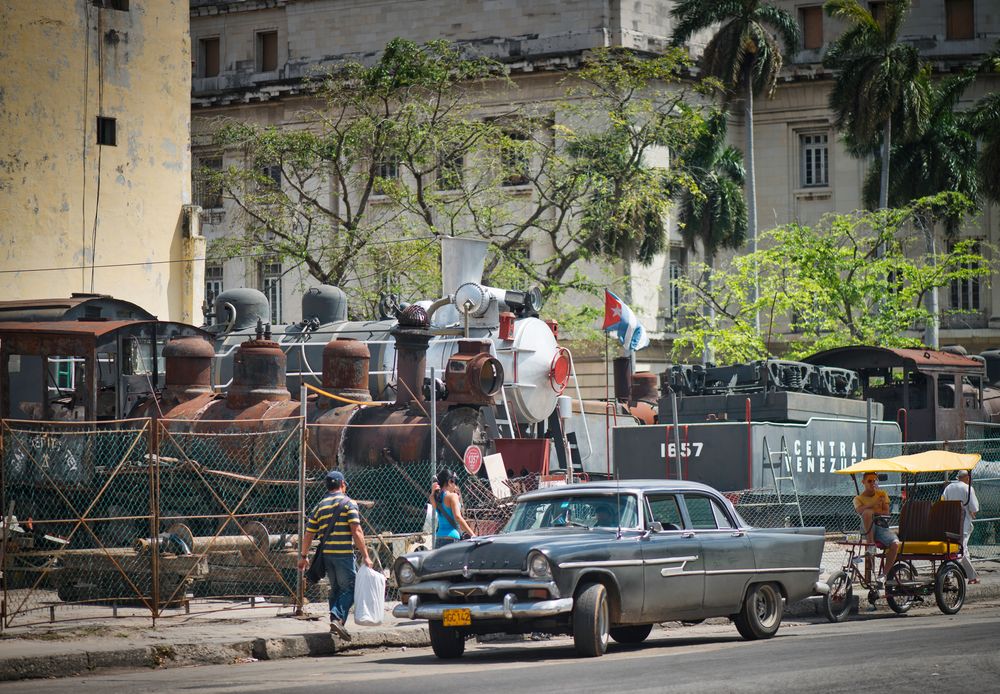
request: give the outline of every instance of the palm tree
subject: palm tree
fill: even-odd
[[[705,30],[715,30],[705,48],[700,61],[702,71],[719,79],[731,89],[743,97],[746,136],[745,145],[748,230],[751,254],[757,250],[757,218],[753,128],[753,100],[755,95],[773,93],[783,62],[782,43],[787,51],[798,47],[799,31],[796,21],[788,12],[759,0],[679,0],[672,11],[672,16],[678,20],[671,41],[676,45],[682,45],[696,33]],[[755,324],[759,332],[759,313],[755,314]],[[756,303],[757,291],[755,286],[751,299]]]
[[[969,113],[967,123],[971,133],[979,139],[981,144],[977,165],[980,184],[984,197],[996,204],[1000,204],[1000,93],[994,92],[981,99]],[[1000,41],[998,41],[995,49],[983,62],[980,69],[1000,73]]]
[[[980,139],[981,143],[977,166],[982,193],[987,199],[996,204],[1000,204],[1000,93],[993,93],[980,100],[970,114],[969,123],[972,134]]]
[[[928,83],[926,71],[915,46],[898,42],[900,31],[909,11],[911,0],[889,0],[881,4],[878,18],[858,0],[827,0],[825,7],[827,14],[845,22],[848,29],[828,48],[823,65],[839,71],[829,100],[835,115],[837,127],[845,134],[849,148],[856,154],[865,155],[872,153],[881,145],[879,208],[888,207],[890,158],[894,119],[902,126],[905,137],[926,117],[928,105]]]
[[[701,134],[677,155],[676,165],[695,183],[696,191],[685,186],[678,199],[677,215],[685,245],[692,250],[700,243],[707,267],[706,284],[710,294],[712,269],[717,251],[726,248],[737,249],[745,243],[748,224],[747,204],[743,194],[745,175],[742,155],[739,150],[727,144],[727,115],[722,111],[709,117]],[[703,363],[711,360],[710,351],[706,343],[703,350]],[[711,321],[714,312],[710,304],[706,303],[706,320]]]
[[[890,167],[894,173],[888,188],[887,201],[893,208],[907,205],[918,199],[949,191],[960,193],[973,201],[979,198],[979,183],[974,164],[977,154],[975,140],[966,127],[965,118],[954,110],[965,90],[976,76],[974,71],[968,71],[928,86],[928,114],[926,119],[916,124],[908,138],[895,140],[890,151]],[[925,344],[935,349],[939,346],[939,317],[938,292],[932,290],[927,293],[927,308],[932,317],[925,334]],[[866,205],[872,208],[880,196],[882,161],[874,161],[864,183],[863,194]],[[924,234],[929,261],[934,264],[936,256],[936,238],[933,219],[925,214],[916,214],[915,223]],[[946,236],[953,237],[958,228],[958,219],[944,219]]]
[[[968,71],[929,85],[927,89],[927,118],[913,125],[909,137],[896,139],[892,144],[890,155],[890,168],[894,172],[889,184],[887,202],[892,207],[904,206],[920,198],[932,196],[945,191],[959,192],[971,199],[978,198],[978,184],[974,164],[977,154],[976,142],[965,122],[967,118],[955,111],[961,96],[976,77],[974,72]],[[870,208],[877,205],[880,194],[882,162],[877,159],[868,171],[863,187],[864,203]]]
[[[747,204],[741,189],[745,181],[745,170],[741,151],[727,144],[727,121],[725,113],[717,113],[709,117],[701,134],[684,149],[678,153],[677,164],[695,183],[697,190],[683,189],[678,200],[677,217],[682,224],[681,235],[689,249],[694,249],[699,243],[704,251],[706,264],[711,266],[718,251],[725,248],[738,248],[745,243],[748,225]]]

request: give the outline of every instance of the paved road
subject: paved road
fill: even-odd
[[[396,650],[354,655],[139,672],[0,685],[0,692],[29,691],[116,694],[153,691],[269,692],[276,691],[314,694],[323,691],[408,693],[430,691],[446,694],[476,694],[498,691],[564,692],[632,692],[653,691],[826,692],[855,691],[859,681],[882,682],[886,691],[914,691],[994,691],[1000,679],[1000,605],[969,606],[952,618],[928,609],[901,618],[886,614],[854,619],[838,626],[824,623],[786,625],[773,640],[749,643],[739,639],[730,625],[712,624],[656,631],[643,647],[614,646],[603,659],[577,659],[568,639],[510,644],[471,645],[463,659],[455,662],[438,661],[427,649]]]

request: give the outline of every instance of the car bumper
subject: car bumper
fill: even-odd
[[[401,603],[393,609],[393,615],[398,618],[439,620],[443,618],[444,611],[450,609],[469,609],[471,620],[505,619],[510,620],[528,618],[548,617],[570,612],[573,606],[573,598],[564,598],[549,600],[519,602],[513,594],[506,594],[500,603],[423,603],[418,595],[411,595],[406,603]]]

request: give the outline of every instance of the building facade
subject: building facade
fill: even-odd
[[[217,168],[236,161],[231,153],[212,151],[207,134],[217,118],[233,118],[265,125],[298,125],[311,97],[303,81],[318,69],[346,58],[371,60],[394,36],[421,42],[441,37],[508,64],[517,90],[499,89],[484,96],[484,114],[516,104],[540,104],[562,97],[561,81],[587,50],[604,46],[620,46],[655,53],[667,45],[672,29],[673,0],[613,1],[609,0],[281,0],[192,0],[193,92],[192,101],[196,165]],[[833,75],[821,67],[823,52],[841,28],[823,14],[821,0],[775,0],[798,20],[803,30],[803,45],[797,47],[773,98],[755,100],[759,229],[764,230],[789,221],[813,222],[829,212],[848,212],[862,206],[860,191],[867,163],[850,157],[838,140],[828,100]],[[1000,36],[1000,13],[984,0],[936,0],[915,3],[903,39],[915,42],[941,74],[983,58]],[[615,269],[632,277],[627,294],[642,320],[658,340],[638,357],[654,362],[665,362],[679,298],[675,281],[698,256],[685,250],[672,223],[669,250],[651,266]],[[207,295],[236,286],[255,286],[272,298],[272,320],[287,323],[300,319],[298,297],[312,281],[305,272],[265,256],[209,263]],[[973,282],[941,291],[941,305],[969,310],[942,325],[941,344],[961,343],[975,351],[1000,339],[1000,289]],[[210,241],[239,231],[237,217],[219,191],[204,188],[195,194],[202,207],[205,232]],[[993,242],[1000,240],[1000,215],[989,207],[961,234]],[[983,75],[966,94],[965,104],[998,87],[997,78]],[[737,107],[729,134],[735,146],[743,147],[742,125]],[[696,57],[706,37],[695,37],[689,49]]]
[[[822,0],[773,0],[798,20],[803,41],[792,54],[772,99],[757,98],[754,115],[759,229],[767,229],[786,222],[814,223],[827,213],[843,213],[864,207],[861,190],[868,163],[850,156],[835,129],[829,98],[834,75],[820,64],[827,48],[842,33],[842,24],[824,14]],[[916,45],[938,79],[978,63],[995,48],[1000,37],[1000,5],[986,0],[925,0],[913,2],[900,39]],[[1000,345],[1000,284],[969,280],[940,290],[939,304],[944,312],[955,310],[963,313],[943,316],[940,335],[940,345],[961,344],[972,353]],[[984,255],[1000,240],[1000,209],[985,204],[980,214],[960,230],[959,237],[983,240]],[[988,93],[1000,90],[1000,74],[981,73],[963,96],[958,108],[967,108]],[[734,145],[743,146],[742,122],[730,129]],[[944,248],[948,239],[938,238],[938,248]],[[877,16],[879,2],[869,2]]]
[[[296,126],[313,103],[303,80],[318,70],[345,59],[370,60],[395,36],[421,42],[443,38],[463,45],[470,53],[497,59],[508,65],[516,90],[500,84],[485,91],[478,105],[484,118],[510,110],[511,103],[536,106],[566,98],[563,80],[588,49],[624,45],[646,51],[662,50],[670,33],[669,14],[662,3],[626,3],[597,0],[567,0],[456,2],[449,0],[360,2],[355,0],[325,0],[222,2],[193,0],[191,16],[194,57],[193,104],[195,167],[221,168],[237,161],[240,154],[212,151],[207,134],[221,116],[260,124]],[[313,280],[297,267],[287,267],[267,257],[229,259],[208,264],[209,294],[236,286],[254,286],[272,298],[272,320],[292,323],[300,318],[299,296]],[[679,235],[671,234],[676,248],[650,267],[636,269],[628,292],[649,327],[665,323],[669,293],[661,291],[672,266],[676,273],[681,252]],[[239,231],[237,210],[216,189],[198,189],[206,237],[211,241]],[[531,253],[548,253],[541,240]],[[606,268],[590,267],[586,272],[606,272]],[[554,112],[555,124],[562,116]]]
[[[198,215],[191,210],[190,123],[190,50],[187,0],[39,0],[2,3],[0,20],[7,42],[0,56],[0,129],[3,133],[0,196],[0,294],[7,300],[69,296],[71,292],[104,293],[131,300],[163,318],[200,323],[203,294],[204,243],[200,236]]]

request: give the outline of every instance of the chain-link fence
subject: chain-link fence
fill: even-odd
[[[3,589],[2,626],[82,617],[81,605],[128,605],[146,610],[155,618],[176,615],[178,606],[196,610],[229,609],[259,597],[295,606],[325,598],[325,585],[302,588],[297,565],[299,524],[324,495],[325,464],[344,436],[290,418],[215,422],[142,419],[99,423],[51,423],[0,421],[2,515],[0,542]],[[434,514],[427,506],[433,475],[446,465],[456,474],[462,493],[464,515],[478,535],[497,532],[508,521],[515,497],[537,487],[537,477],[510,479],[498,488],[453,462],[397,461],[381,450],[365,464],[343,468],[350,496],[357,501],[370,552],[386,570],[400,554],[431,547]],[[861,530],[853,506],[854,486],[848,476],[838,493],[799,496],[788,485],[726,493],[744,518],[755,527],[823,526],[829,537],[823,566],[829,571],[844,560],[837,540]],[[973,560],[1000,558],[1000,437],[956,442],[878,446],[874,453],[879,458],[937,448],[982,454],[972,480],[981,505],[970,544]],[[898,523],[903,483],[897,476],[881,483],[890,496],[894,524]],[[938,499],[946,480],[921,480],[911,498]],[[396,597],[390,578],[389,600]]]
[[[845,550],[836,543],[848,535],[861,533],[860,521],[853,505],[853,496],[859,492],[849,477],[845,476],[841,494],[797,494],[787,482],[778,489],[774,486],[726,493],[742,516],[752,525],[758,527],[785,527],[818,526],[826,528],[828,540],[823,566],[827,571],[842,565]],[[982,459],[973,472],[972,483],[980,505],[969,543],[969,552],[973,561],[1000,559],[1000,430],[995,437],[946,442],[875,444],[872,457],[884,458],[936,450],[981,454]],[[890,525],[897,526],[903,502],[903,489],[909,482],[909,499],[937,501],[950,480],[948,475],[941,473],[934,475],[922,475],[916,480],[903,480],[899,474],[890,475],[880,485],[890,497]]]
[[[163,609],[188,602],[192,598],[204,598],[198,605],[208,605],[208,599],[265,598],[294,604],[297,596],[298,525],[301,516],[300,483],[302,428],[299,418],[235,421],[196,421],[158,420],[155,428],[158,454],[156,482],[157,513],[160,535],[137,542],[137,550],[152,553],[157,549],[161,617]]]
[[[292,605],[325,599],[327,586],[302,586],[297,568],[300,525],[325,493],[323,458],[317,452],[317,427],[305,431],[300,418],[236,421],[135,420],[101,423],[0,422],[2,461],[0,481],[4,509],[2,533],[3,627],[87,617],[82,606],[140,607],[157,619],[195,611],[221,610],[247,606],[256,598]],[[431,547],[433,514],[427,511],[433,474],[443,467],[427,461],[399,462],[384,458],[371,464],[343,468],[351,497],[356,499],[370,552],[386,570],[400,554]],[[508,519],[514,494],[536,486],[531,478],[509,481],[498,499],[488,481],[451,464],[462,490],[465,516],[478,534],[497,532]],[[303,446],[304,435],[316,439]]]
[[[155,583],[152,564],[131,548],[137,536],[148,536],[154,527],[154,468],[149,451],[150,420],[132,420],[92,424],[7,421],[0,421],[3,454],[2,479],[3,526],[2,531],[3,625],[56,618],[57,606],[62,618],[72,618],[74,606],[100,601],[138,603],[152,609]]]

